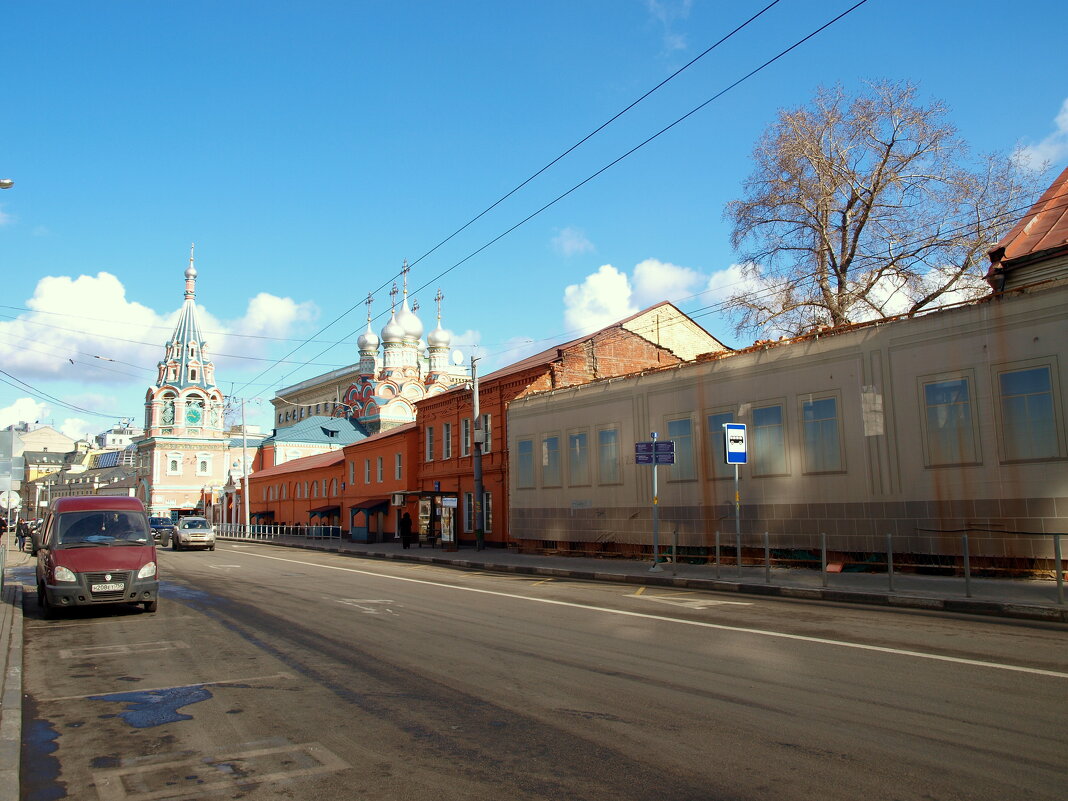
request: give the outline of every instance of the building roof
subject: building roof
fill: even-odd
[[[55,464],[59,465],[64,463],[66,454],[64,452],[48,451],[24,451],[22,454],[27,465]]]
[[[344,455],[342,451],[337,450],[291,460],[284,463],[260,470],[250,474],[250,479],[258,479],[269,478],[285,474],[332,466],[344,462]]]
[[[490,373],[479,380],[483,381],[502,378],[529,369],[548,365],[560,358],[561,352],[578,344],[591,340],[600,335],[613,330],[627,328],[627,324],[662,308],[670,309],[686,320],[691,319],[669,302],[663,301],[593,332],[555,346]],[[653,338],[645,336],[642,330],[626,329],[656,344]],[[710,341],[723,346],[710,334],[705,333]],[[692,324],[697,330],[704,331],[696,322]],[[672,349],[667,345],[660,345],[668,350]]]
[[[992,262],[987,278],[996,273],[1011,269],[1015,262],[1049,256],[1063,250],[1068,250],[1068,167],[1055,180],[1031,208],[989,253]]]
[[[312,416],[284,428],[276,430],[273,435],[261,440],[263,445],[279,443],[296,443],[334,445],[344,446],[363,439],[368,435],[357,421],[347,418],[324,416]]]

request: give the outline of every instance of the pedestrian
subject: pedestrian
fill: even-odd
[[[17,526],[17,535],[16,533],[18,548],[20,552],[24,551],[25,542],[28,532],[28,527],[25,521],[20,521]]]
[[[403,548],[407,550],[410,546],[412,535],[412,519],[409,512],[405,511],[400,520],[400,536]]]

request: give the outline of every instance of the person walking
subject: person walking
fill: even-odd
[[[407,550],[410,546],[412,535],[412,519],[408,511],[405,511],[400,520],[400,536],[403,548]]]

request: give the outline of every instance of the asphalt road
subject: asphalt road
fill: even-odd
[[[334,554],[222,543],[216,552],[160,552],[163,594],[154,616],[136,608],[72,613],[53,622],[40,619],[32,589],[26,593],[22,801],[64,798],[134,801],[211,798],[364,800],[599,799],[1062,799],[1068,772],[1068,628],[1062,626],[637,587],[344,558]]]

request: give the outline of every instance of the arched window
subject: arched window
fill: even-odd
[[[337,496],[338,488],[337,480],[336,478],[331,481],[330,492],[331,496]]]

